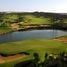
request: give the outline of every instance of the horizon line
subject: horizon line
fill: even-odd
[[[21,13],[22,12],[39,12],[50,13],[67,13],[67,12],[57,12],[45,11],[0,11],[0,12],[4,12],[8,13],[17,12]]]

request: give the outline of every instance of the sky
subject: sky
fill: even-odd
[[[16,11],[21,12],[32,12],[36,11],[43,12],[50,12],[63,13],[67,13],[67,0],[0,0],[0,11],[12,11],[16,12],[14,11],[18,12]]]

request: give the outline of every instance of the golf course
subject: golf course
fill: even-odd
[[[0,45],[0,53],[7,54],[7,55],[12,54],[16,54],[16,55],[13,56],[15,57],[9,57],[11,56],[7,57],[0,57],[0,66],[5,67],[12,67],[17,63],[28,60],[33,59],[33,53],[35,52],[39,53],[40,59],[42,62],[44,58],[44,56],[46,52],[50,54],[59,54],[59,53],[64,51],[67,52],[67,38],[62,37],[60,41],[60,38],[56,39],[47,39],[49,40],[41,39],[35,39],[22,41],[12,42],[4,43]],[[19,53],[21,52],[26,52],[30,54],[31,55],[17,54]]]
[[[61,52],[65,52],[67,55],[67,19],[66,21],[67,17],[67,16],[62,14],[62,15],[60,13],[60,16],[58,15],[59,16],[54,16],[54,15],[50,13],[51,15],[48,14],[47,16],[45,15],[46,13],[43,16],[42,13],[38,13],[37,12],[33,13],[6,13],[0,14],[1,15],[0,22],[0,67],[15,67],[15,65],[22,62],[22,63],[29,60],[33,60],[35,59],[33,55],[34,53],[38,53],[39,55],[39,59],[40,57],[39,63],[42,62],[44,62],[44,59],[47,59],[44,57],[47,52],[50,56],[51,54],[54,55],[56,57],[57,54],[58,56]],[[63,16],[61,17],[63,18],[59,17],[61,16]]]

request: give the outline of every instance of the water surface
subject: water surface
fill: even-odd
[[[0,35],[0,43],[7,42],[17,41],[22,40],[31,39],[35,39],[38,38],[36,39],[44,38],[48,39],[49,38],[53,38],[62,36],[67,35],[67,32],[66,31],[56,30],[33,30],[29,31],[25,31],[21,32],[23,31],[14,32],[2,35]]]

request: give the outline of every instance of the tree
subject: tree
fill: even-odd
[[[45,53],[45,59],[48,59],[48,53]]]
[[[38,62],[40,61],[39,54],[37,53],[35,53],[33,54],[34,58],[34,62],[36,66],[36,67],[40,67],[39,66]]]
[[[52,17],[51,20],[51,22],[52,26],[51,24],[52,28],[56,28],[55,29],[57,28],[60,29],[63,27],[63,22],[64,24],[63,18]]]
[[[24,17],[23,16],[19,16],[18,18],[18,22],[24,22]]]
[[[13,14],[6,14],[3,18],[3,22],[11,24],[12,23],[17,22],[18,18],[18,16]]]

